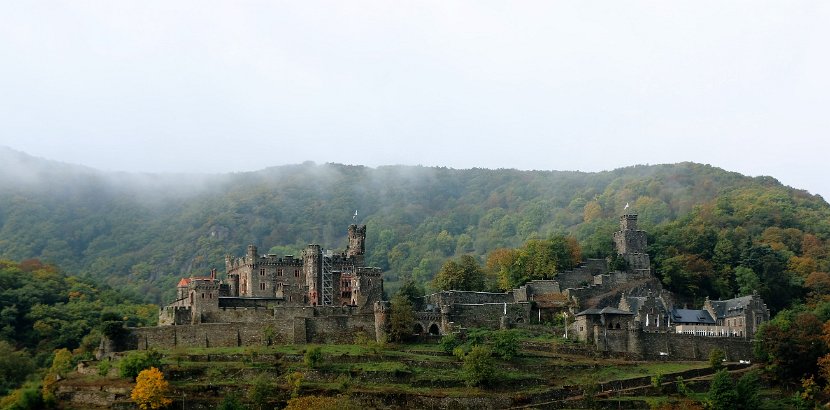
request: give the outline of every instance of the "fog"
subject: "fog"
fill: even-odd
[[[233,2],[209,4],[194,1],[58,2],[48,4],[12,2],[0,3],[0,90],[0,145],[52,160],[87,166],[97,170],[130,172],[125,178],[152,187],[166,179],[142,174],[179,173],[180,189],[200,185],[195,175],[243,172],[308,161],[377,166],[398,164],[431,166],[598,171],[633,165],[694,161],[750,175],[771,175],[786,184],[828,197],[830,182],[825,178],[824,153],[830,149],[830,118],[824,111],[830,104],[830,58],[825,44],[830,35],[830,3],[809,1],[781,2],[483,2]]]

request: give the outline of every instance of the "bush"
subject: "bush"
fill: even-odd
[[[152,349],[144,352],[132,352],[122,359],[119,363],[119,371],[120,377],[124,378],[135,379],[141,371],[153,367],[159,368],[161,364],[162,354]]]
[[[759,375],[756,370],[752,370],[743,375],[738,381],[736,385],[737,402],[741,404],[740,408],[747,409],[756,409],[761,407],[761,400],[759,396],[759,392],[761,388]]]
[[[98,375],[101,376],[107,376],[109,372],[112,367],[112,362],[108,359],[104,359],[99,362],[97,367],[98,369]]]
[[[457,333],[449,333],[442,337],[439,344],[444,351],[448,354],[452,354],[455,348],[464,343],[460,338]]]
[[[239,395],[235,393],[231,393],[226,396],[220,404],[217,410],[245,410],[246,408],[240,401]]]
[[[294,372],[285,376],[288,387],[291,392],[291,397],[294,398],[298,397],[301,389],[304,377],[303,373],[299,372]]]
[[[714,369],[720,369],[724,366],[723,362],[726,357],[725,353],[723,350],[715,348],[710,351],[709,356],[709,360],[710,366]]]
[[[664,375],[659,373],[651,377],[651,383],[654,388],[662,390],[663,384],[665,381]]]
[[[313,347],[309,347],[305,352],[304,357],[304,362],[307,367],[311,368],[315,368],[319,365],[322,360],[323,356],[321,348],[318,345]]]
[[[734,383],[728,372],[724,368],[716,373],[712,380],[708,397],[710,408],[714,410],[730,410],[736,407],[737,403],[737,394]]]
[[[491,349],[485,346],[474,346],[464,358],[462,372],[466,383],[470,386],[483,386],[488,385],[495,381],[496,371]]]
[[[518,354],[519,350],[519,345],[518,332],[514,330],[500,330],[492,333],[493,353],[505,360],[510,360]]]
[[[274,391],[275,387],[271,382],[270,378],[264,375],[261,375],[254,380],[253,384],[248,392],[248,396],[249,400],[261,408],[268,403]]]

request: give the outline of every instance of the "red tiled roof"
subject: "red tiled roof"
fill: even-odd
[[[184,287],[188,286],[191,281],[213,281],[214,279],[208,276],[204,276],[206,277],[198,277],[182,278],[179,282],[177,286],[178,287]]]

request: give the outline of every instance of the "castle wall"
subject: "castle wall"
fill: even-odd
[[[425,305],[432,305],[436,308],[447,305],[460,304],[506,303],[514,303],[515,299],[512,291],[504,293],[477,292],[469,291],[456,291],[452,290],[438,292],[425,296]]]
[[[559,282],[560,289],[577,288],[593,283],[593,279],[594,275],[603,274],[607,273],[607,267],[604,263],[604,259],[602,263],[598,262],[593,262],[576,268],[570,271],[559,272],[556,276],[556,281]]]
[[[659,352],[665,352],[669,354],[666,358],[670,360],[707,360],[711,351],[716,348],[726,352],[726,357],[728,361],[749,360],[754,358],[752,340],[740,338],[705,337],[673,333],[655,332],[638,332],[641,350],[637,351],[644,359],[661,359]]]
[[[490,329],[497,329],[501,328],[502,317],[504,317],[505,303],[490,303],[486,304],[455,304],[450,306],[450,310],[447,320],[454,323],[468,328],[479,327]],[[506,303],[508,323],[529,323],[531,319],[531,303]]]
[[[130,329],[130,335],[119,350],[172,349],[178,347],[225,347],[296,343],[353,343],[359,333],[371,340],[375,338],[375,314],[352,314],[353,308],[340,308],[319,311],[309,308],[305,311],[300,308],[290,308],[284,312],[277,308],[279,315],[274,316],[273,310],[259,309],[252,310],[226,309],[226,315],[247,321],[232,323],[206,323],[190,325],[147,327]]]

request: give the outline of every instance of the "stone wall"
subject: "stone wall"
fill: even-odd
[[[594,276],[608,273],[608,265],[606,259],[588,259],[576,268],[570,271],[565,271],[557,273],[556,280],[559,284],[561,289],[576,288],[583,287],[587,284],[592,284]]]
[[[712,349],[718,348],[725,352],[728,361],[749,360],[754,359],[752,340],[740,338],[720,337],[705,337],[673,333],[639,332],[640,353],[643,358],[650,359],[668,358],[670,360],[707,360]],[[664,352],[670,354],[666,356],[660,356],[659,352]]]
[[[115,350],[171,349],[178,347],[223,347],[264,345],[276,343],[353,343],[358,334],[363,334],[371,340],[375,338],[374,314],[351,314],[352,308],[330,307],[332,308],[294,308],[299,312],[287,311],[290,309],[275,309],[280,314],[274,315],[274,310],[264,309],[224,309],[221,315],[240,315],[251,322],[219,323],[207,323],[192,325],[164,326],[136,328],[129,329],[130,333]]]
[[[469,328],[478,327],[490,329],[497,329],[501,328],[501,322],[504,315],[505,303],[493,303],[491,304],[458,304],[452,305],[448,319],[458,325]],[[531,303],[520,303],[510,304],[506,304],[507,312],[508,324],[529,323],[531,319]]]
[[[423,306],[431,305],[436,309],[446,305],[461,304],[507,303],[514,303],[514,298],[513,291],[502,293],[479,292],[465,291],[456,291],[453,290],[437,292],[424,297],[425,302]]]

